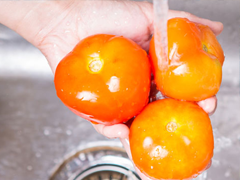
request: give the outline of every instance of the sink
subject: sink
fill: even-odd
[[[9,180],[48,180],[52,174],[54,169],[62,163],[65,156],[79,147],[83,147],[90,142],[97,142],[102,141],[112,143],[119,143],[118,139],[110,140],[98,134],[88,122],[70,112],[61,102],[57,97],[54,89],[53,76],[45,58],[37,49],[13,31],[0,24],[0,146],[0,179]],[[187,11],[204,18],[220,21],[224,24],[225,28],[221,35],[218,38],[224,50],[226,57],[223,69],[223,79],[221,89],[217,95],[218,99],[218,108],[214,115],[211,116],[215,139],[215,146],[214,155],[211,167],[202,179],[211,180],[240,180],[240,119],[239,76],[239,27],[240,19],[239,14],[240,0],[232,0],[230,4],[228,0],[169,0],[170,9]]]

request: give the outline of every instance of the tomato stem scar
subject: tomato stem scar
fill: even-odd
[[[95,59],[91,61],[90,61],[88,66],[89,70],[93,73],[97,73],[101,70],[103,66],[103,62],[98,58]]]
[[[171,121],[172,122],[169,122],[166,126],[167,131],[169,132],[173,132],[177,130],[177,124],[176,123]]]
[[[204,43],[203,46],[203,50],[206,52],[208,52],[208,49],[206,45]]]

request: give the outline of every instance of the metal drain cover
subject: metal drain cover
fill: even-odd
[[[85,144],[81,146],[64,158],[63,162],[55,168],[50,180],[141,180],[135,172],[134,168],[131,161],[129,160],[127,155],[120,142],[112,141],[99,141],[97,142],[93,142]]]

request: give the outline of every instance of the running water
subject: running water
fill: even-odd
[[[167,31],[168,11],[169,10],[168,5],[168,0],[153,0],[154,10],[154,37],[155,49],[158,60],[158,63],[159,69],[163,70],[167,70],[168,66],[168,46]],[[206,171],[204,172],[196,178],[192,179],[195,180],[206,180],[207,176],[207,172]]]
[[[161,70],[167,69],[168,61],[168,48],[167,31],[168,11],[168,0],[153,0],[154,10],[154,37],[155,49],[158,60],[158,65]]]

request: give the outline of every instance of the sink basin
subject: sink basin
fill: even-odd
[[[95,132],[90,123],[70,112],[61,102],[57,97],[55,92],[52,74],[45,58],[37,49],[11,30],[0,24],[0,136],[0,179],[9,180],[45,180],[49,179],[54,168],[62,162],[63,157],[73,151],[78,147],[90,142],[101,141],[99,140],[118,142],[118,140],[109,140]],[[207,172],[207,176],[200,178],[208,180],[240,180],[240,119],[239,76],[239,13],[240,1],[234,0],[229,3],[229,0],[169,0],[169,5],[171,9],[188,11],[198,16],[214,20],[221,21],[226,28],[218,38],[224,50],[226,57],[223,69],[223,79],[221,89],[217,95],[218,99],[218,109],[211,117],[215,138],[215,144],[214,157],[212,161],[212,166]]]

